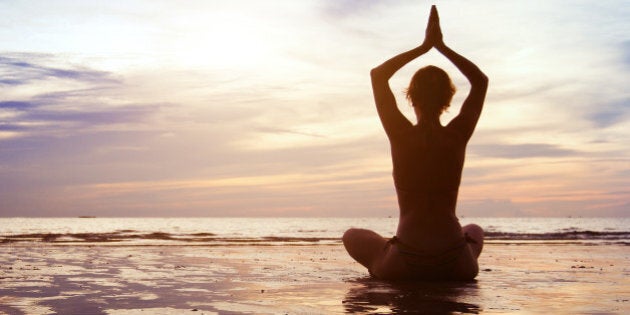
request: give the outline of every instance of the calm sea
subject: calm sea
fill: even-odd
[[[386,237],[394,236],[398,218],[0,218],[0,244],[7,245],[42,243],[61,245],[93,244],[106,245],[215,245],[227,246],[250,245],[317,244],[338,244],[344,231],[351,227],[359,227],[371,229]],[[539,242],[601,244],[621,244],[630,245],[630,218],[466,218],[459,220],[463,225],[473,222],[482,226],[486,231],[486,241],[502,243]]]

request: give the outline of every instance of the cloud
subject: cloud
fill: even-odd
[[[116,82],[108,72],[94,70],[83,67],[65,68],[47,66],[42,63],[51,62],[53,56],[49,55],[21,53],[9,54],[0,55],[0,72],[3,77],[0,84],[11,85],[23,85],[33,81],[53,79],[67,79],[79,81],[96,82],[104,83],[105,82]]]
[[[326,138],[326,136],[324,135],[313,132],[307,132],[286,128],[282,128],[267,126],[261,126],[254,129],[259,132],[265,133],[269,133],[275,135],[290,134],[294,135],[310,137],[321,138]]]
[[[348,0],[337,0],[339,1],[325,2],[323,9],[325,15],[334,19],[343,18],[354,15],[360,14],[364,12],[373,8],[373,7],[383,5],[377,1]],[[387,4],[392,6],[392,0]]]
[[[21,101],[1,101],[0,104],[0,109],[11,109],[20,111],[24,111],[31,108],[36,106],[37,105],[31,102]]]
[[[44,137],[66,135],[97,130],[102,127],[115,126],[121,130],[125,129],[124,124],[136,124],[145,123],[160,110],[161,104],[147,105],[138,104],[122,106],[109,106],[109,104],[90,104],[90,106],[78,107],[70,102],[65,102],[62,98],[51,104],[35,99],[35,101],[7,101],[0,103],[0,109],[13,109],[12,114],[6,118],[0,118],[0,131],[12,131],[19,132],[13,136]],[[82,96],[89,99],[89,94]],[[69,105],[75,108],[64,108]]]
[[[0,71],[13,79],[16,85],[22,85],[29,87],[24,91],[29,91],[30,95],[25,93],[17,94],[22,99],[7,99],[0,101],[0,131],[12,132],[9,137],[0,137],[0,142],[11,137],[24,136],[33,137],[68,134],[72,132],[84,132],[105,126],[144,122],[152,115],[159,111],[161,104],[134,104],[111,96],[119,96],[124,85],[121,81],[112,79],[112,73],[91,69],[84,66],[76,67],[71,65],[51,67],[44,64],[54,62],[54,56],[35,54],[16,53],[0,56]]]
[[[19,118],[23,121],[43,122],[51,124],[62,122],[74,122],[79,124],[79,127],[107,125],[134,122],[140,122],[152,114],[156,110],[155,106],[148,106],[134,106],[115,108],[103,110],[93,110],[89,109],[83,110],[35,110],[29,111]]]
[[[626,67],[630,68],[630,40],[625,40],[627,41],[623,41],[620,45],[622,62]]]
[[[2,78],[4,79],[0,79],[0,85],[20,85],[25,83],[25,82],[20,80],[14,79],[6,79]]]
[[[593,123],[596,127],[600,128],[604,128],[612,126],[627,120],[630,112],[630,98],[626,98],[618,101],[614,101],[600,106],[594,105],[597,109],[591,113],[587,114],[585,118]]]
[[[572,156],[580,152],[571,149],[567,149],[556,145],[541,143],[530,143],[528,144],[472,144],[468,150],[470,153],[485,157],[503,158],[510,159],[521,159],[543,157],[551,157],[555,158]]]
[[[0,121],[0,131],[4,131],[19,132],[26,131],[30,129],[30,127],[23,125],[18,124],[6,123]]]

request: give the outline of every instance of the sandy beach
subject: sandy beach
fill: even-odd
[[[86,246],[35,244],[21,244],[0,245],[0,314],[320,314],[360,313],[369,314],[416,312],[431,314],[474,313],[624,314],[630,313],[630,247],[622,245],[545,244],[487,244],[480,260],[482,270],[474,283],[387,283],[370,279],[365,270],[349,258],[341,245],[239,246]]]

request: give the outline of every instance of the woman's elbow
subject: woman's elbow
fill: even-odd
[[[482,74],[482,78],[483,82],[487,87],[489,83],[489,80],[488,76],[483,73]]]
[[[372,69],[371,68],[370,75],[372,82],[381,82],[386,81],[390,78],[384,73],[384,71],[380,66]]]
[[[379,68],[380,67],[376,67],[370,70],[370,76],[373,80],[374,79],[380,76],[381,72]]]
[[[480,73],[479,77],[474,81],[476,81],[475,84],[476,85],[479,87],[484,89],[485,91],[487,88],[489,83],[489,79],[484,73]]]

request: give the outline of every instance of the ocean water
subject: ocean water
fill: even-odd
[[[351,227],[358,227],[371,229],[386,237],[395,235],[398,219],[394,217],[382,217],[378,218],[0,218],[0,246],[15,245],[26,245],[36,243],[48,243],[58,245],[161,245],[195,245],[218,246],[259,245],[304,244],[338,244],[345,230]],[[621,244],[630,245],[630,218],[462,218],[460,224],[477,223],[485,229],[487,242],[504,243],[539,242],[601,244]]]

